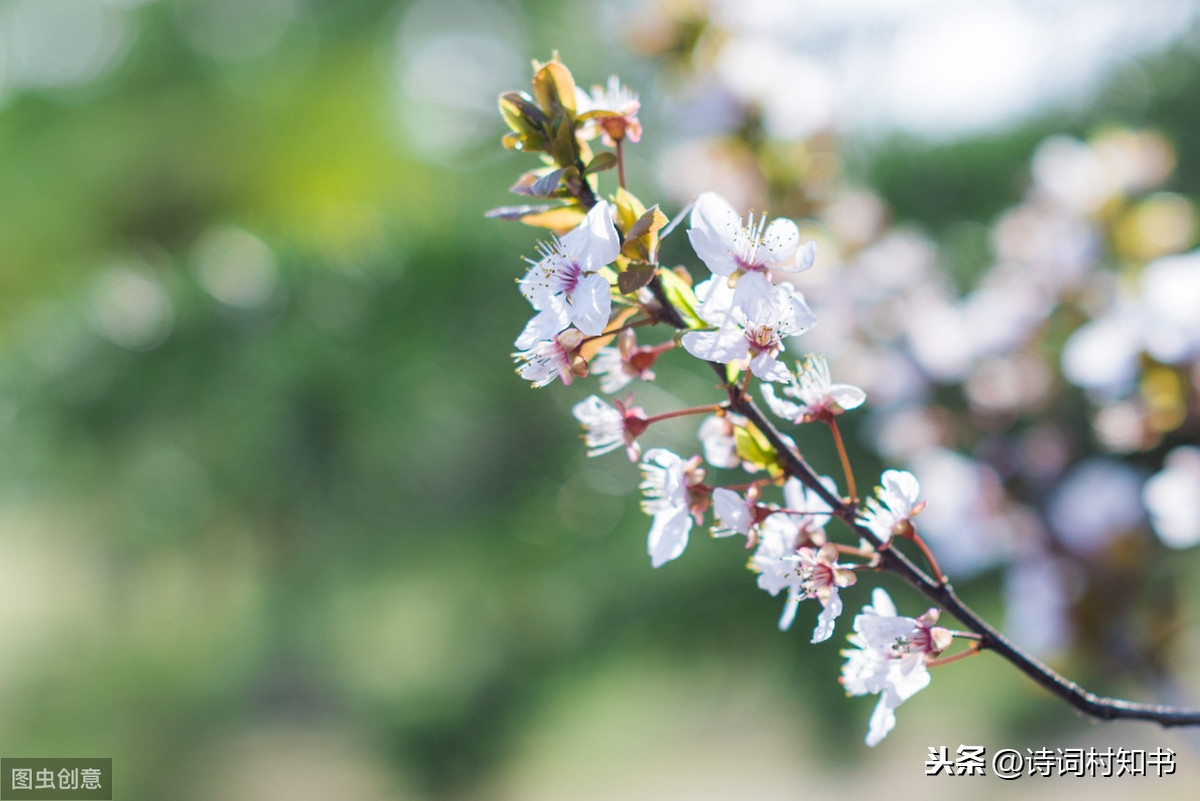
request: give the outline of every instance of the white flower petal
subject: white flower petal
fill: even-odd
[[[603,332],[608,323],[611,312],[611,295],[609,282],[602,276],[594,273],[581,278],[575,291],[569,299],[570,305],[570,319],[585,335],[594,336]]]
[[[705,418],[697,433],[702,444],[704,457],[707,462],[714,466],[729,469],[737,468],[741,461],[736,452],[736,441],[733,426],[727,417],[712,415]]]
[[[655,515],[648,539],[648,552],[651,558],[652,566],[656,568],[679,557],[684,551],[687,545],[693,520],[687,509],[683,508],[672,512],[666,512]]]
[[[565,307],[559,301],[551,304],[530,319],[513,345],[519,349],[528,349],[533,347],[537,342],[551,339],[568,327],[569,321]]]
[[[794,423],[798,423],[803,419],[805,408],[789,401],[777,397],[772,382],[761,386],[762,394],[768,406],[776,416]]]
[[[894,661],[885,693],[890,705],[896,707],[929,685],[932,680],[922,654],[911,654],[903,659]]]
[[[740,329],[733,325],[726,325],[716,331],[694,331],[684,334],[681,341],[686,350],[694,356],[703,360],[726,364],[738,359],[745,359],[749,352],[749,347]]]
[[[589,448],[587,455],[591,457],[604,454],[623,446],[625,442],[624,418],[620,411],[604,402],[596,396],[592,395],[572,407],[572,413],[586,429],[585,443]]]
[[[898,614],[895,606],[887,592],[882,588],[874,588],[872,595],[872,603],[870,609],[877,615],[888,617],[894,617]]]
[[[702,319],[714,325],[720,326],[727,320],[733,308],[735,295],[735,288],[730,286],[728,278],[721,276],[715,276],[695,286],[695,291],[697,298],[700,302],[698,312]]]
[[[790,373],[784,364],[776,359],[770,352],[763,352],[754,357],[750,362],[750,371],[761,380],[772,382],[785,382],[789,380]]]
[[[767,225],[762,244],[768,255],[766,263],[768,267],[790,271],[795,270],[797,265],[796,258],[800,240],[800,232],[795,222],[786,218],[779,218]]]
[[[909,638],[916,630],[916,621],[906,617],[891,617],[865,613],[856,618],[855,629],[862,636],[870,648],[888,651],[894,643],[902,638]]]
[[[834,632],[836,620],[843,610],[843,605],[839,595],[835,590],[830,596],[828,602],[824,604],[823,609],[818,618],[818,622],[814,630],[811,642],[815,644],[829,639]]]
[[[889,470],[884,472],[881,478],[881,484],[885,492],[889,495],[902,500],[907,507],[906,514],[917,501],[920,493],[918,481],[911,472],[900,470]],[[893,511],[900,512],[896,507],[892,507]]]
[[[727,276],[739,268],[734,255],[734,238],[741,230],[741,221],[736,211],[726,200],[715,193],[707,192],[699,197],[693,207],[690,217],[689,239],[697,254],[714,275]]]
[[[712,534],[718,537],[731,535],[735,533],[748,534],[752,523],[751,515],[746,499],[736,492],[725,488],[715,488],[712,494],[712,499],[714,515],[721,526],[713,528]]]
[[[883,740],[894,727],[896,720],[893,708],[886,703],[886,699],[882,695],[871,716],[867,735],[865,739],[866,745],[873,747]]]
[[[794,621],[800,601],[803,600],[804,596],[796,593],[794,586],[789,595],[778,623],[778,628],[782,631],[787,631],[791,626]]]
[[[562,243],[565,251],[570,255],[587,271],[594,271],[614,261],[620,253],[620,239],[615,227],[610,206],[606,201],[600,201],[590,210],[580,225],[562,237]]]
[[[866,393],[861,389],[852,385],[842,384],[836,384],[829,387],[828,397],[843,410],[848,411],[857,408],[865,401]]]
[[[805,271],[811,268],[815,262],[815,258],[817,253],[817,246],[815,242],[809,241],[802,246],[797,252],[796,257],[794,271],[799,272]]]

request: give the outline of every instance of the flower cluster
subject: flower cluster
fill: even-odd
[[[875,746],[895,727],[895,708],[931,682],[926,659],[938,655],[950,645],[953,636],[949,630],[935,625],[939,616],[937,609],[931,609],[916,619],[899,616],[889,595],[881,588],[876,588],[872,595],[872,601],[854,621],[854,634],[849,638],[854,648],[841,652],[846,658],[841,681],[848,695],[879,694],[879,700],[870,720],[866,744]]]
[[[558,59],[537,66],[532,94],[506,93],[500,107],[512,131],[503,141],[511,148],[539,154],[544,165],[523,175],[512,190],[550,203],[499,209],[492,214],[550,229],[552,235],[517,285],[535,312],[515,341],[518,373],[538,386],[597,375],[601,392],[611,394],[653,380],[658,359],[694,357],[718,372],[723,394],[697,406],[649,414],[634,402],[634,394],[610,402],[593,393],[573,406],[590,458],[623,448],[629,460],[640,463],[643,511],[652,518],[646,545],[652,567],[659,568],[683,556],[694,528],[707,525],[714,538],[741,538],[751,553],[747,563],[762,591],[785,598],[778,628],[790,630],[804,601],[814,600],[813,644],[831,639],[844,606],[840,591],[855,585],[863,571],[885,569],[899,539],[916,543],[936,578],[942,577],[912,522],[923,507],[916,478],[904,471],[887,470],[875,495],[859,506],[853,473],[836,418],[864,404],[866,393],[853,385],[834,383],[825,357],[809,353],[793,371],[781,357],[791,339],[811,329],[817,321],[795,281],[815,264],[816,244],[804,241],[795,220],[740,213],[718,193],[704,192],[692,204],[686,236],[708,276],[693,287],[690,272],[659,265],[658,247],[673,228],[657,206],[647,207],[625,187],[623,145],[640,140],[639,101],[613,77],[605,89],[582,92]],[[949,645],[950,631],[936,626],[936,609],[914,619],[898,617],[887,595],[877,589],[872,604],[856,617],[842,683],[849,694],[878,693],[880,698],[867,741],[875,745],[894,724],[894,708],[929,682],[928,664]],[[703,414],[698,433],[703,455],[683,456],[654,442],[643,454],[642,439],[652,439],[658,421]],[[832,476],[818,476],[801,456],[794,436],[827,427],[840,457],[846,490]],[[618,186],[607,198],[600,194],[599,175],[615,167]],[[751,390],[756,380],[768,407],[781,422],[773,423],[756,407]],[[597,139],[614,152],[594,152],[590,143]],[[725,480],[729,471],[742,471],[748,480]],[[791,436],[776,429],[777,424],[796,427]],[[828,530],[835,519],[844,526],[840,533]]]

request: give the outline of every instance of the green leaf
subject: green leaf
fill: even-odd
[[[623,234],[627,234],[641,216],[645,214],[645,208],[639,199],[623,187],[619,187],[614,197],[614,201],[616,208],[616,225]]]
[[[613,169],[617,164],[617,159],[614,153],[605,151],[596,155],[587,165],[584,170],[585,175],[596,173]]]
[[[569,118],[564,116],[560,119],[556,128],[550,150],[551,155],[559,166],[566,167],[574,165],[578,159],[578,151],[574,128]]]
[[[778,453],[766,438],[755,426],[749,425],[735,427],[735,446],[737,455],[741,460],[761,469],[765,469],[775,475],[780,469],[779,464]]]
[[[660,269],[658,273],[666,298],[677,310],[689,328],[698,329],[710,327],[708,323],[701,319],[697,311],[699,303],[691,286],[671,270]]]
[[[506,123],[517,134],[524,135],[541,131],[549,120],[543,112],[534,105],[528,96],[518,92],[507,92],[500,95],[499,102],[500,111]]]
[[[576,109],[576,98],[575,83],[570,72],[558,58],[557,52],[550,61],[540,65],[535,64],[536,73],[533,80],[533,90],[538,103],[548,116],[556,118],[564,114],[574,117]]]

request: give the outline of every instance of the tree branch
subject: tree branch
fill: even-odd
[[[1133,702],[1096,695],[1063,676],[1021,649],[1000,633],[958,597],[950,584],[936,582],[898,550],[885,543],[871,530],[857,521],[858,507],[834,495],[819,480],[816,474],[803,458],[789,447],[778,431],[741,389],[727,382],[725,365],[712,363],[728,392],[730,408],[754,424],[778,452],[785,472],[796,478],[830,505],[835,515],[863,539],[875,546],[880,558],[880,567],[899,576],[958,620],[971,631],[980,635],[979,648],[993,651],[1045,689],[1082,713],[1104,720],[1126,719],[1152,721],[1166,727],[1200,725],[1200,711],[1160,705]]]

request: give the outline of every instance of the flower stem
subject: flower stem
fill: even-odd
[[[852,503],[858,505],[858,496],[854,476],[840,431],[835,418],[830,415],[826,420],[836,445],[846,480],[849,496]]]
[[[703,406],[691,407],[658,414],[645,419],[644,423],[648,425],[657,422],[673,418],[690,415],[714,413],[724,408],[721,404],[712,404]]]
[[[834,543],[840,555],[851,556],[868,560],[872,560],[876,558],[877,554],[863,549],[836,543]]]
[[[976,655],[980,652],[980,647],[978,643],[973,643],[969,648],[956,654],[928,661],[926,663],[927,668],[939,667],[945,665]]]
[[[929,567],[935,581],[941,584],[947,584],[947,579],[941,571],[937,562],[930,549],[921,537],[914,530],[911,535],[910,539],[914,542],[921,551]]]
[[[617,162],[618,182],[621,189],[626,188],[626,184],[623,154],[623,138],[617,138],[615,149]]]
[[[637,328],[655,324],[657,321],[653,318],[646,317],[625,324],[617,328],[604,331],[597,335],[589,336],[582,338],[581,342],[588,342],[618,334],[625,330]]]

